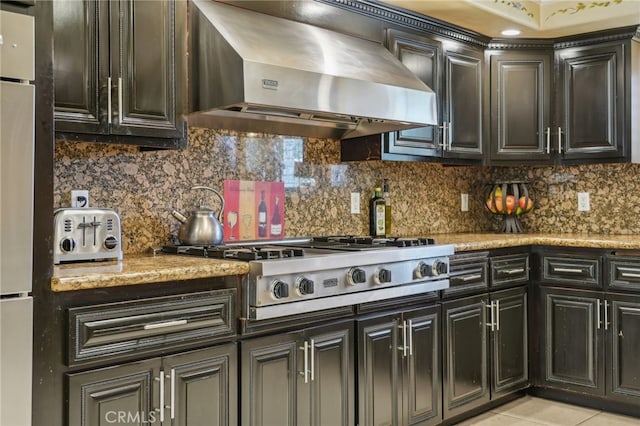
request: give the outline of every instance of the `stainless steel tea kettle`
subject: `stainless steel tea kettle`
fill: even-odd
[[[200,207],[191,211],[187,218],[177,210],[173,210],[172,214],[181,224],[178,234],[178,239],[181,244],[206,246],[215,245],[219,245],[223,240],[223,227],[221,223],[225,204],[223,196],[216,190],[212,188],[204,186],[193,186],[190,190],[204,189],[212,192],[218,196],[221,202],[220,211],[216,218],[215,212],[200,203]]]

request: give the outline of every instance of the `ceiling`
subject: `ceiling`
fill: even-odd
[[[516,38],[552,38],[606,29],[640,24],[640,0],[602,0],[598,1],[528,0],[516,1],[502,0],[384,0],[385,3],[462,27],[490,37],[505,38],[501,31],[510,27],[522,31]]]

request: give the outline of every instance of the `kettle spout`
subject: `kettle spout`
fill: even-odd
[[[184,224],[187,220],[187,219],[183,214],[176,210],[173,210],[171,213],[178,221]]]

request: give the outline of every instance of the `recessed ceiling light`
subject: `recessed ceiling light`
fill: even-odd
[[[502,31],[501,34],[505,36],[516,36],[522,33],[521,32],[521,31],[517,29],[506,29]]]

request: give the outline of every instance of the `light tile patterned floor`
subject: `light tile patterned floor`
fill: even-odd
[[[630,417],[608,413],[597,410],[529,396],[521,398],[458,424],[464,426],[478,425],[483,426],[534,426],[538,425],[571,426],[640,426],[640,418]]]

